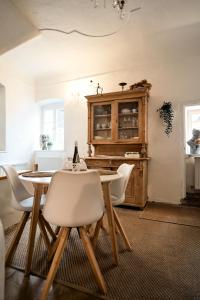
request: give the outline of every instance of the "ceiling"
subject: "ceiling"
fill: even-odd
[[[117,13],[111,6],[111,0],[107,0],[107,7],[94,8],[92,0],[7,0],[22,14],[17,17],[25,18],[34,26],[36,30],[44,28],[56,28],[64,31],[77,30],[90,35],[102,35],[118,31],[117,33],[106,37],[89,37],[76,33],[66,34],[50,31],[40,31],[37,36],[25,43],[19,40],[19,46],[3,54],[1,58],[11,61],[15,66],[34,78],[39,82],[53,82],[64,79],[68,80],[134,67],[149,61],[179,59],[192,56],[199,56],[200,50],[200,0],[129,0],[124,20],[119,19]],[[131,9],[139,6],[143,7],[134,13],[130,13]],[[1,25],[0,34],[1,38],[3,28]],[[99,0],[100,4],[104,0]]]

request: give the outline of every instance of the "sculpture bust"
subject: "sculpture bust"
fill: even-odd
[[[187,142],[187,143],[190,147],[190,154],[199,154],[199,150],[198,152],[199,149],[198,149],[200,145],[200,130],[194,129],[192,131],[192,135],[193,135],[191,139],[188,141]]]

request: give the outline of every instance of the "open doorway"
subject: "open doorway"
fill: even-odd
[[[183,201],[183,204],[191,205],[200,207],[200,105],[186,105],[184,109],[185,129],[185,156],[186,178],[186,197]]]
[[[186,150],[186,154],[189,154],[194,155],[199,154],[200,156],[200,105],[192,105],[188,106],[185,106],[185,138],[186,144],[185,148]]]

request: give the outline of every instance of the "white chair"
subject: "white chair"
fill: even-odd
[[[125,193],[128,183],[131,173],[135,165],[133,163],[132,165],[125,163],[123,163],[118,167],[117,172],[118,173],[122,175],[122,178],[119,179],[112,182],[111,183],[110,190],[111,192],[112,204],[115,206],[119,205],[123,203],[125,199]]]
[[[104,211],[104,203],[99,173],[95,171],[89,170],[87,171],[80,172],[60,171],[56,172],[53,177],[48,190],[46,202],[43,210],[43,214],[46,220],[50,223],[61,227],[58,236],[58,238],[54,243],[52,247],[54,256],[51,266],[42,290],[40,300],[44,300],[47,298],[50,287],[53,281],[61,260],[65,245],[69,237],[71,228],[76,227],[84,246],[98,285],[102,293],[106,294],[106,286],[102,274],[100,270],[93,251],[90,240],[84,227],[95,222],[100,222],[102,219]]]
[[[123,203],[125,199],[125,194],[129,179],[130,179],[131,173],[135,165],[133,163],[132,165],[125,163],[124,163],[118,167],[117,172],[118,173],[122,175],[123,176],[119,179],[115,181],[111,182],[111,184],[110,189],[112,202],[113,206],[115,206],[119,205]],[[114,207],[113,208],[113,212],[116,225],[124,240],[125,244],[130,252],[131,250],[131,246],[124,230]]]
[[[134,167],[134,164],[130,165],[130,164],[125,163],[121,165],[120,165],[117,171],[121,176],[122,174],[121,178],[111,182],[110,187],[110,194],[113,206],[122,204],[124,202],[125,198],[125,193],[130,176],[132,171]],[[113,213],[116,227],[116,231],[118,229],[124,241],[127,248],[127,249],[131,251],[132,249],[125,232],[120,221],[115,209],[113,208]],[[94,233],[92,237],[92,242],[94,248],[96,246],[96,242],[99,234],[100,228],[105,228],[103,224],[103,220],[102,220],[101,224],[97,223]]]
[[[6,255],[6,259],[5,261],[7,266],[9,264],[15,252],[23,231],[27,221],[29,217],[33,207],[33,204],[34,196],[29,193],[21,182],[16,171],[12,166],[8,165],[1,165],[0,167],[3,169],[11,186],[12,190],[12,200],[11,204],[15,209],[23,212],[22,218],[18,224],[15,235],[7,251]],[[39,219],[39,223],[42,235],[44,236],[44,232],[43,227],[45,226],[50,234],[51,234],[52,238],[55,238],[55,235],[52,230],[50,226],[44,218],[40,212]],[[43,194],[40,205],[40,210],[43,206],[45,201],[45,197]]]

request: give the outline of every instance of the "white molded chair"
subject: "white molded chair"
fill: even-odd
[[[111,183],[110,189],[111,193],[112,203],[114,206],[119,205],[123,203],[125,199],[125,193],[130,176],[133,169],[135,165],[133,163],[132,165],[125,163],[123,163],[118,167],[117,172],[118,173],[124,176],[121,178],[112,182]]]
[[[27,221],[29,217],[33,207],[33,204],[34,196],[29,193],[25,188],[18,177],[18,173],[16,171],[12,166],[8,165],[1,165],[0,167],[3,169],[11,186],[12,190],[12,205],[15,209],[23,212],[22,218],[18,224],[15,235],[7,251],[6,256],[6,264],[7,266],[10,262],[15,252],[23,231]],[[45,225],[51,236],[55,238],[55,236],[49,225],[44,218],[40,212],[39,219],[39,225]],[[43,207],[45,200],[45,196],[43,195],[41,200],[40,209]],[[43,226],[40,226],[41,232],[44,237],[43,230]]]
[[[135,165],[133,163],[132,165],[125,163],[124,163],[118,167],[117,172],[123,176],[119,179],[112,182],[111,183],[110,189],[112,202],[113,206],[119,205],[123,203],[125,199],[125,194],[129,179],[132,171]],[[122,225],[114,207],[113,208],[113,212],[116,226],[123,238],[127,249],[131,251],[132,249]]]
[[[97,262],[88,236],[85,228],[86,226],[95,222],[101,222],[104,212],[104,203],[99,173],[98,175],[97,171],[89,170],[88,171],[78,172],[58,171],[53,176],[48,190],[46,202],[43,210],[43,214],[46,220],[50,223],[61,227],[57,239],[52,246],[53,256],[53,260],[43,288],[41,294],[40,300],[43,300],[47,298],[50,287],[53,281],[61,260],[65,245],[69,237],[71,228],[76,227],[84,246],[98,285],[102,293],[106,294],[106,287],[105,282]]]
[[[110,194],[113,206],[122,204],[124,202],[125,198],[125,193],[130,176],[132,171],[134,167],[134,164],[130,165],[130,164],[125,163],[121,165],[120,165],[118,169],[117,170],[118,173],[122,175],[122,177],[116,180],[111,182],[110,187]],[[116,231],[118,229],[123,239],[128,250],[132,250],[129,242],[125,232],[120,221],[115,209],[113,208],[113,213],[116,227]],[[94,234],[92,238],[93,246],[94,248],[96,245],[96,243],[99,233],[101,227],[105,229],[104,225],[103,224],[103,219],[100,225],[97,223]]]

